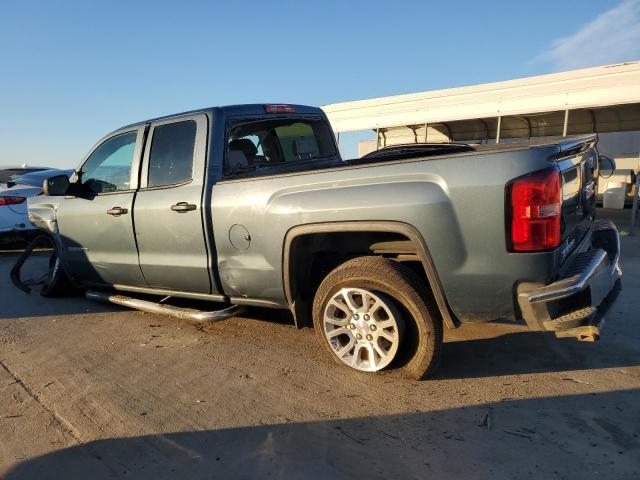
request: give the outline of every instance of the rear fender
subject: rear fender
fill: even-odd
[[[297,226],[288,231],[285,238],[283,256],[283,277],[286,298],[297,325],[298,312],[296,308],[295,279],[291,278],[292,264],[291,246],[295,239],[305,235],[317,233],[356,232],[384,232],[401,234],[409,240],[415,247],[427,277],[428,286],[434,297],[437,307],[441,313],[444,325],[449,328],[457,328],[458,322],[449,307],[430,252],[421,234],[412,226],[402,222],[386,221],[362,221],[350,222],[327,222]]]

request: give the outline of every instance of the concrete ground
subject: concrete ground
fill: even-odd
[[[470,326],[447,333],[442,365],[435,379],[419,382],[402,380],[393,375],[364,376],[337,365],[320,349],[311,330],[296,331],[286,313],[258,310],[202,330],[176,320],[90,302],[82,298],[46,299],[16,290],[7,279],[16,254],[0,254],[0,476],[7,479],[196,478],[482,478],[640,479],[640,237],[623,237],[624,290],[609,312],[603,339],[595,345],[555,339],[553,335],[529,332],[521,326],[494,324]]]

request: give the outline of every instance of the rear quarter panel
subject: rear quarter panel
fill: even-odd
[[[282,272],[284,238],[289,230],[300,225],[345,221],[391,221],[407,223],[417,229],[423,237],[433,259],[448,302],[454,313],[462,321],[482,321],[515,317],[513,295],[516,281],[546,281],[553,261],[553,253],[515,254],[507,253],[505,237],[505,184],[515,177],[549,166],[549,159],[555,152],[554,147],[539,147],[523,150],[510,150],[485,154],[469,153],[437,158],[345,167],[311,172],[219,182],[213,188],[211,205],[220,281],[226,294],[259,299],[282,306],[286,305]],[[230,230],[235,224],[244,226],[250,235],[250,246],[244,251],[238,251],[230,242]]]

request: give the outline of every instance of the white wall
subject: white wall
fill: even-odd
[[[626,132],[604,133],[599,134],[598,149],[599,153],[613,158],[626,157],[636,157],[640,155],[640,131],[633,131],[631,132]]]

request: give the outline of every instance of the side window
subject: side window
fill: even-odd
[[[88,187],[96,194],[100,193],[129,190],[133,155],[136,139],[136,132],[129,132],[112,137],[100,145],[91,155],[82,167],[80,179],[82,183]]]
[[[154,130],[149,160],[148,177],[147,187],[153,187],[176,184],[192,180],[192,169],[197,126],[195,121],[190,120],[157,126]]]

